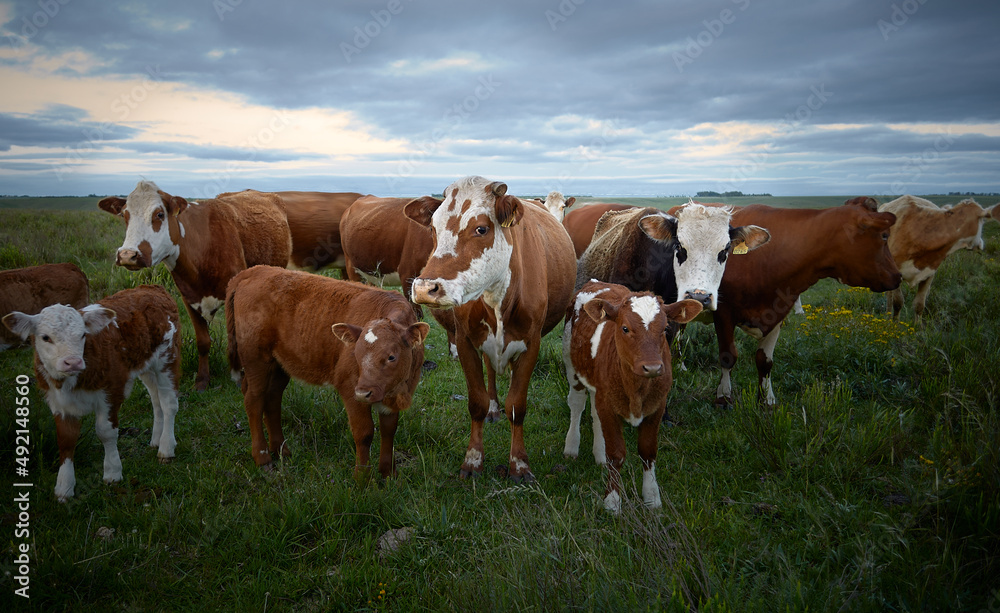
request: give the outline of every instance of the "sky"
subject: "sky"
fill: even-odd
[[[877,195],[1000,191],[1000,5],[990,1],[892,0],[795,1],[791,0],[509,0],[505,2],[408,0],[334,1],[195,0],[110,2],[97,0],[0,0],[0,194],[52,195],[127,194],[140,179],[152,180],[169,193],[201,198],[239,189],[353,191],[385,196],[437,194],[458,177],[475,174],[506,182],[514,195],[534,195],[558,189],[567,195],[622,196],[692,195],[705,190],[784,195]]]

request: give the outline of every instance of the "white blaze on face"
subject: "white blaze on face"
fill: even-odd
[[[704,291],[710,293],[712,297],[709,309],[715,310],[717,306],[718,290],[725,268],[726,259],[729,255],[731,210],[727,207],[708,207],[694,203],[689,203],[676,212],[678,250],[675,256],[674,267],[678,293],[677,300],[684,300],[686,292]]]
[[[373,330],[369,329],[363,338],[370,344],[374,344],[378,339],[377,335],[375,334]]]
[[[154,266],[162,261],[172,270],[175,265],[181,249],[171,239],[169,229],[169,213],[160,196],[156,184],[149,181],[140,181],[127,198],[124,212],[128,212],[128,220],[125,238],[119,251],[127,249],[139,251],[142,243],[148,243],[151,249],[150,266]]]
[[[650,325],[660,311],[659,305],[655,297],[651,296],[634,296],[630,298],[630,306],[633,311],[642,321],[645,329],[648,330]]]

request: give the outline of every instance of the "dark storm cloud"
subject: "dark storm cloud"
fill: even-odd
[[[68,105],[54,104],[32,115],[5,113],[0,113],[0,151],[9,151],[12,145],[25,146],[78,147],[85,143],[92,143],[104,141],[118,141],[136,136],[138,130],[122,125],[89,121],[85,111]]]

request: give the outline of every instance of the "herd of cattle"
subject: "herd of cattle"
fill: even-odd
[[[735,327],[757,338],[756,363],[761,401],[775,404],[770,378],[780,325],[804,291],[824,277],[890,294],[888,306],[897,318],[902,305],[901,280],[918,289],[913,308],[919,321],[935,271],[947,255],[961,248],[983,249],[982,228],[988,218],[1000,219],[998,206],[985,209],[971,199],[945,208],[908,195],[884,204],[864,196],[828,209],[792,209],[690,202],[665,211],[617,204],[591,204],[563,214],[575,202],[554,191],[543,201],[509,196],[506,184],[468,176],[448,186],[441,197],[381,198],[354,193],[242,191],[194,203],[142,180],[127,198],[104,197],[98,207],[125,220],[125,237],[114,261],[130,271],[165,263],[194,325],[198,356],[197,391],[209,386],[209,323],[225,308],[229,363],[243,394],[255,464],[268,469],[276,455],[291,455],[281,429],[281,398],[290,379],[335,387],[343,400],[356,448],[356,476],[367,475],[376,413],[381,441],[378,472],[387,477],[395,473],[392,446],[400,412],[409,407],[421,375],[428,324],[421,321],[424,304],[444,329],[465,374],[471,432],[460,475],[477,476],[484,468],[483,422],[505,416],[512,426],[508,473],[515,481],[532,478],[523,432],[529,383],[543,337],[564,320],[563,354],[569,387],[570,424],[563,453],[578,456],[581,416],[590,395],[596,460],[610,468],[604,505],[613,512],[621,508],[619,471],[625,456],[623,421],[637,428],[646,506],[661,506],[655,471],[659,429],[672,379],[670,344],[682,326],[695,319],[714,323],[722,372],[716,403],[732,402],[731,371],[737,359]],[[73,457],[83,415],[95,413],[97,435],[105,448],[104,481],[123,478],[117,447],[119,409],[137,376],[148,389],[155,416],[150,443],[163,463],[174,457],[181,337],[177,305],[162,287],[142,285],[89,304],[87,277],[73,264],[50,264],[0,272],[0,350],[27,341],[34,345],[36,380],[55,418],[61,460],[54,493],[61,502],[74,495]],[[510,385],[501,411],[495,375],[511,369]],[[309,273],[328,266],[339,268],[344,281]],[[401,284],[403,293],[380,289],[384,282]]]

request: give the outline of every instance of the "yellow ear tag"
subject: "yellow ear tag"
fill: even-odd
[[[733,247],[733,255],[740,255],[745,254],[749,252],[749,250],[745,243],[746,242],[741,242]]]
[[[509,217],[509,218],[500,224],[504,228],[510,228],[514,223],[514,219],[513,217]]]

